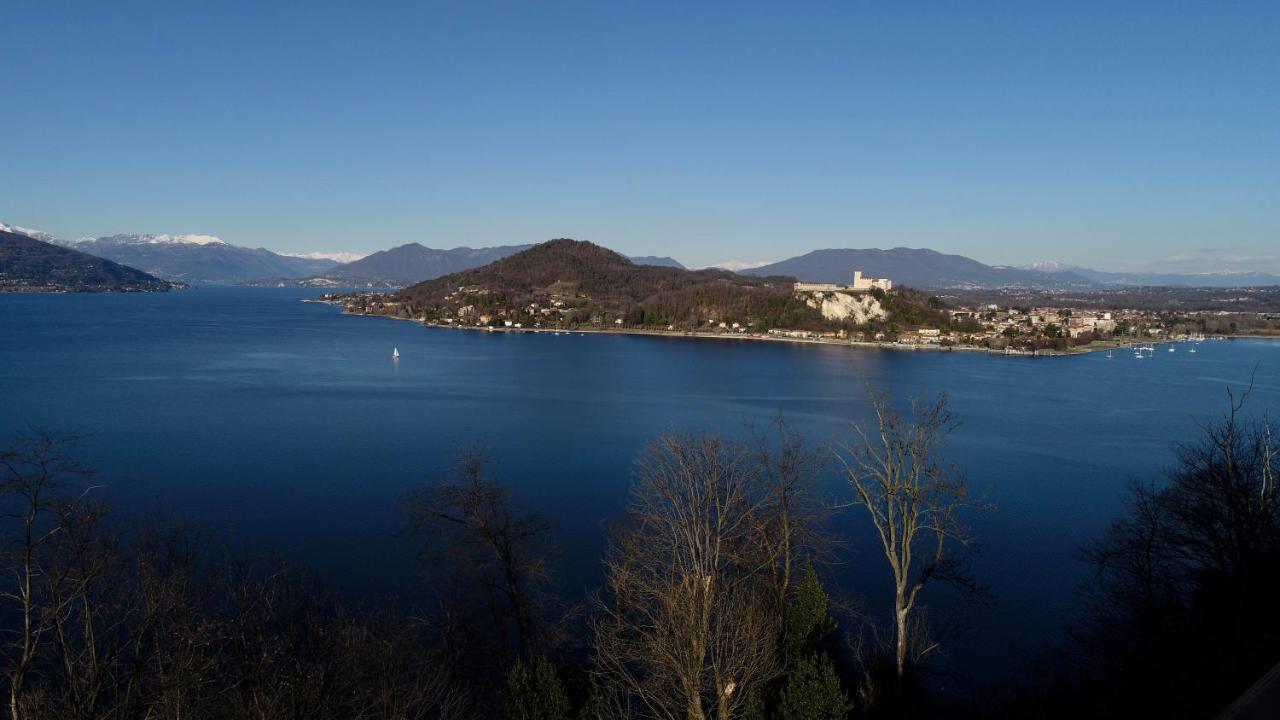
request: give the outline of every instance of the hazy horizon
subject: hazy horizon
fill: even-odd
[[[1199,6],[1084,4],[1038,8],[1017,4],[929,8],[737,4],[720,6],[563,4],[532,6],[391,4],[377,10],[321,2],[294,9],[231,4],[195,8],[156,3],[17,6],[5,11],[6,41],[0,52],[11,108],[0,120],[0,220],[70,238],[141,232],[214,235],[229,243],[287,253],[368,253],[411,242],[442,248],[526,244],[563,236],[589,240],[626,254],[670,256],[689,266],[780,260],[820,248],[923,247],[1003,266],[1055,261],[1102,270],[1166,272],[1280,270],[1280,49],[1280,7],[1269,3]]]

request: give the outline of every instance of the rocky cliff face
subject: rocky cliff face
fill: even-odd
[[[820,311],[825,319],[836,321],[850,321],[856,324],[863,324],[871,320],[885,319],[888,315],[878,301],[869,294],[858,294],[838,292],[813,292],[803,293],[807,305]]]

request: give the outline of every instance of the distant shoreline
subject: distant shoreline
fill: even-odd
[[[415,323],[427,329],[479,332],[565,334],[663,337],[668,338],[710,340],[727,340],[803,344],[891,351],[966,352],[998,356],[1023,357],[1059,357],[1081,355],[1131,347],[1136,344],[1153,347],[1187,341],[1164,339],[1153,339],[1140,341],[1103,341],[1064,350],[1002,350],[966,345],[914,344],[902,344],[894,342],[856,341],[828,338],[800,338],[749,334],[631,329],[574,329],[494,327],[480,327],[460,325],[440,325],[410,318],[387,315],[347,312],[344,307],[343,314],[356,317],[382,318]],[[1277,339],[1271,336],[1232,335],[1219,337],[1233,339]],[[341,302],[311,299],[303,301],[343,306]]]

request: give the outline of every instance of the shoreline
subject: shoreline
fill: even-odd
[[[493,327],[478,327],[461,325],[441,325],[411,318],[387,315],[347,312],[344,306],[342,314],[357,317],[381,318],[414,323],[427,329],[450,330],[489,333],[526,333],[635,336],[704,340],[727,340],[819,345],[869,350],[945,352],[969,352],[997,356],[1039,358],[1077,356],[1141,345],[1153,347],[1189,341],[1171,339],[1132,341],[1105,341],[1063,350],[998,350],[979,346],[928,344],[902,344],[894,342],[856,341],[827,338],[799,338],[750,334],[632,329],[576,329]],[[1224,339],[1280,339],[1271,336],[1232,335],[1213,337]],[[343,306],[340,302],[316,299],[308,299],[302,301]]]

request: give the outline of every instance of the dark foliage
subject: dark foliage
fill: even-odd
[[[0,619],[3,624],[3,686],[10,718],[120,719],[129,718],[406,718],[470,717],[473,704],[436,629],[414,620],[415,615],[388,602],[373,610],[354,609],[303,574],[280,565],[251,559],[201,540],[179,522],[164,521],[130,533],[109,524],[84,471],[68,454],[68,439],[37,432],[0,453],[0,501],[5,517]]]
[[[508,674],[502,703],[504,720],[568,720],[571,708],[567,693],[554,665],[541,656],[536,656],[529,663],[519,659]]]
[[[1075,628],[1069,645],[1046,657],[1019,683],[984,693],[969,713],[978,717],[1104,718],[1203,718],[1216,716],[1280,659],[1280,495],[1274,482],[1280,466],[1280,437],[1270,420],[1246,418],[1243,401],[1232,397],[1227,411],[1216,421],[1203,425],[1197,440],[1177,446],[1177,461],[1163,481],[1131,483],[1126,510],[1103,537],[1084,548],[1083,557],[1097,570],[1089,588],[1088,616]]]
[[[488,470],[488,458],[483,447],[477,446],[461,451],[448,474],[411,493],[405,504],[413,537],[420,541],[428,582],[433,589],[432,604],[439,608],[437,625],[453,627],[468,649],[467,656],[476,677],[499,677],[511,661],[530,660],[549,646],[552,629],[544,621],[551,602],[549,565],[551,527],[542,517],[522,511],[509,499],[507,488],[493,479]]]
[[[1219,711],[1280,658],[1280,495],[1275,484],[1280,465],[1276,443],[1280,436],[1268,421],[1250,421],[1242,415],[1243,402],[1234,400],[1222,418],[1203,427],[1199,440],[1180,446],[1166,484],[1136,483],[1131,486],[1128,510],[1105,537],[1087,548],[1084,557],[1098,569],[1091,620],[1083,630],[1082,645],[1091,680],[1102,686],[1097,694],[1117,709],[1134,702],[1133,709],[1168,717],[1208,717]]]
[[[1272,422],[1245,417],[1243,400],[1232,399],[1227,411],[1184,446],[1164,482],[1134,484],[1126,513],[1083,555],[1097,570],[1088,617],[1059,657],[1000,687],[958,698],[931,695],[914,671],[902,682],[892,653],[851,647],[838,633],[826,591],[808,560],[823,554],[818,515],[808,510],[815,466],[804,443],[782,425],[755,450],[711,437],[667,437],[641,460],[629,520],[616,528],[607,561],[609,588],[596,605],[594,647],[574,646],[552,614],[549,526],[519,508],[487,471],[482,451],[463,452],[453,471],[411,495],[406,507],[431,569],[431,593],[412,605],[388,600],[371,609],[352,605],[303,572],[210,542],[171,518],[132,528],[115,525],[73,452],[76,438],[35,431],[0,451],[0,671],[10,718],[192,718],[540,718],[651,717],[645,707],[666,707],[675,716],[771,718],[1040,717],[1213,717],[1280,658],[1280,492],[1276,485],[1280,437]]]

